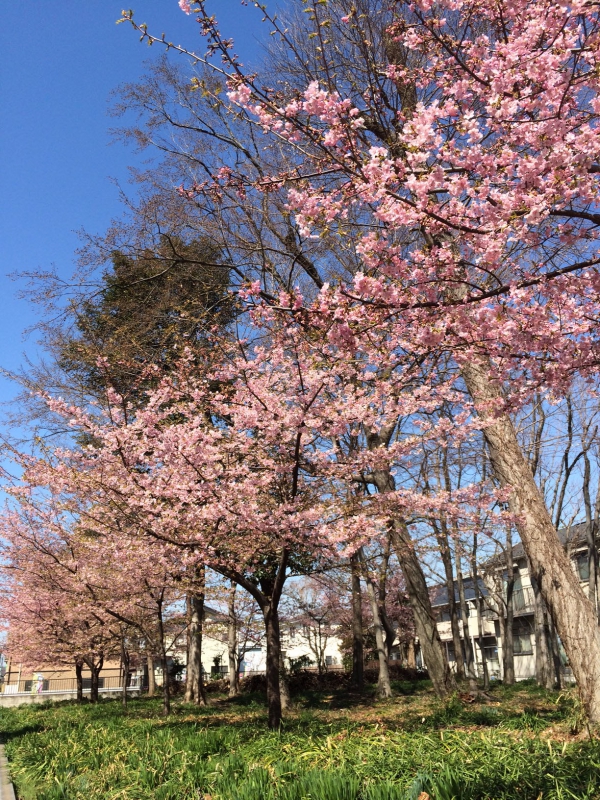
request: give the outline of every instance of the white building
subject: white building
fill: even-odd
[[[513,547],[513,564],[515,579],[513,595],[513,629],[515,677],[517,681],[536,677],[535,597],[527,562],[522,544]],[[479,578],[479,592],[481,597],[483,630],[482,645],[485,652],[490,677],[501,679],[503,674],[502,639],[498,605],[494,600],[485,579]],[[585,522],[559,531],[559,536],[571,558],[574,571],[578,574],[583,589],[587,593],[589,577]],[[451,666],[455,663],[454,649],[448,605],[448,595],[446,586],[436,586],[431,591],[432,606],[438,617],[437,626]],[[482,676],[482,664],[477,615],[477,602],[472,578],[466,577],[464,581],[466,598],[469,612],[467,633],[476,659],[478,675]],[[557,643],[563,680],[573,680],[562,646]],[[488,574],[490,567],[502,573],[503,569],[502,559],[498,558],[496,563],[486,564]],[[459,625],[461,640],[466,636],[461,620]],[[455,586],[455,599],[458,605],[459,598],[457,586]]]

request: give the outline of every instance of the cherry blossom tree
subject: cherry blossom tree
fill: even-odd
[[[230,101],[282,144],[301,154],[300,167],[260,178],[261,188],[283,187],[303,236],[337,233],[351,237],[364,265],[351,283],[324,286],[317,301],[304,309],[325,335],[347,353],[372,353],[370,335],[385,332],[389,352],[410,354],[429,376],[423,387],[439,386],[440,364],[445,363],[447,389],[467,390],[462,419],[478,426],[486,442],[496,480],[506,489],[510,510],[572,666],[591,719],[600,719],[600,636],[593,608],[580,588],[517,437],[511,415],[536,392],[563,392],[577,372],[585,376],[597,363],[598,256],[597,235],[598,126],[597,9],[579,1],[566,6],[552,0],[488,5],[472,0],[433,3],[396,3],[385,32],[390,44],[378,79],[361,95],[335,79],[335,46],[325,38],[323,21],[366,42],[370,21],[354,10],[338,18],[317,3],[308,8],[325,60],[319,83],[313,81],[302,91],[266,87],[254,76],[246,75],[202,2],[190,4],[209,39],[209,56],[220,53],[226,66],[214,66],[230,80]],[[405,384],[404,400],[423,405],[423,388]],[[297,316],[304,302],[293,296],[278,306]],[[269,20],[284,46],[293,46],[282,24]],[[230,172],[215,176],[214,184],[240,181]],[[192,198],[207,189],[193,185],[186,189]]]

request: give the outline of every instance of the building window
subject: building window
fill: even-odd
[[[531,633],[520,633],[513,635],[514,647],[514,653],[519,655],[532,654],[533,652],[531,638]]]
[[[292,640],[294,640],[296,636],[296,628],[294,627],[290,627],[289,630],[289,638]]]
[[[579,580],[585,582],[589,582],[590,573],[589,568],[588,553],[582,553],[577,555],[576,561],[577,569]]]
[[[482,643],[486,658],[488,661],[497,662],[498,660],[498,650],[496,638],[491,636],[483,637]]]

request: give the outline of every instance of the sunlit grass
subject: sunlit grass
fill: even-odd
[[[246,696],[233,703],[219,697],[205,710],[179,703],[170,719],[161,718],[159,701],[137,700],[124,712],[116,701],[107,701],[95,706],[64,705],[0,710],[0,727],[20,800],[147,800],[202,800],[206,795],[214,800],[406,800],[426,790],[434,800],[498,800],[518,798],[525,800],[592,800],[600,798],[600,742],[585,731],[572,735],[577,703],[570,694],[559,696],[534,687],[495,688],[493,702],[465,706],[458,698],[440,704],[426,685],[397,685],[398,698],[386,702],[335,692],[300,695],[280,734],[266,731],[266,713],[260,696]]]

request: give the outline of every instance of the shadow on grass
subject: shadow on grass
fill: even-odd
[[[42,732],[45,728],[41,725],[33,725],[29,724],[20,727],[16,727],[10,730],[4,730],[0,729],[0,744],[2,745],[6,744],[10,741],[27,735]]]

